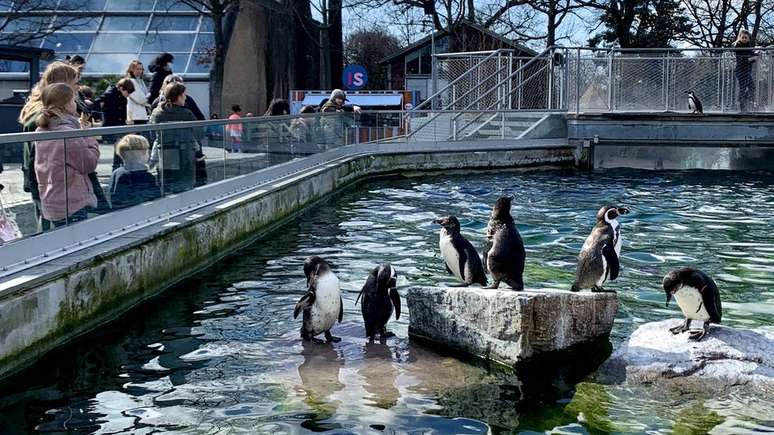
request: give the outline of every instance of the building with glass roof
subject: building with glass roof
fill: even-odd
[[[63,59],[68,55],[82,55],[86,60],[85,77],[123,76],[130,61],[138,58],[147,66],[159,53],[170,52],[176,57],[171,70],[183,76],[191,93],[204,111],[209,106],[208,81],[214,43],[212,20],[178,0],[0,0],[0,43],[54,50],[56,59]],[[3,60],[0,64],[0,99],[10,96],[12,89],[22,89],[26,87],[27,64]]]

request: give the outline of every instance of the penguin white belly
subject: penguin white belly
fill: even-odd
[[[678,305],[687,319],[707,321],[710,317],[703,303],[702,296],[698,289],[691,287],[683,287],[674,295]]]
[[[462,281],[464,281],[460,268],[459,254],[453,245],[451,237],[443,232],[442,231],[439,241],[439,247],[444,261],[455,277]]]
[[[620,254],[622,246],[622,237],[620,231],[620,223],[616,220],[610,221],[610,223],[614,232],[614,250],[618,258],[620,259]]]
[[[608,269],[607,261],[605,257],[601,255],[602,265],[602,272],[596,284],[598,287],[602,287],[607,278],[608,274],[609,274]]]
[[[338,278],[332,273],[327,273],[318,277],[316,282],[315,301],[310,310],[310,324],[314,335],[330,330],[337,320],[340,312],[341,306],[340,286]]]

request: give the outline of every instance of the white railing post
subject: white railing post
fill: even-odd
[[[611,49],[608,54],[608,109],[611,113],[614,109],[614,104],[613,106],[614,101],[613,96],[614,91],[613,74],[613,61],[615,49]]]
[[[581,78],[581,50],[579,47],[577,50],[576,77],[575,80],[575,86],[576,90],[575,94],[576,102],[575,106],[577,115],[580,111],[580,106],[581,94],[580,96],[581,84],[580,82]]]

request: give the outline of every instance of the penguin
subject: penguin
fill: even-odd
[[[497,289],[502,280],[514,290],[519,291],[524,289],[523,276],[526,254],[524,245],[510,212],[512,197],[504,197],[498,199],[493,208],[486,232],[487,245],[484,250],[484,264],[487,271],[492,274],[493,284],[486,288]]]
[[[369,275],[355,302],[356,305],[362,295],[361,311],[363,316],[366,332],[366,336],[372,344],[378,331],[382,344],[388,338],[396,335],[386,330],[386,325],[394,309],[396,321],[400,318],[401,306],[400,296],[396,288],[397,272],[388,262],[373,269]]]
[[[322,258],[318,256],[310,256],[304,262],[304,270],[307,280],[308,292],[296,303],[292,317],[297,318],[299,313],[303,312],[303,321],[301,329],[301,338],[305,340],[311,340],[318,344],[324,341],[313,338],[323,332],[328,342],[340,342],[340,338],[332,336],[330,331],[337,319],[340,324],[343,318],[343,305],[341,296],[339,280],[330,268],[329,264]]]
[[[578,291],[585,288],[590,288],[595,292],[604,291],[603,284],[608,280],[615,280],[618,276],[620,268],[620,255],[622,243],[622,238],[620,232],[620,224],[617,219],[621,215],[630,213],[627,208],[608,205],[599,209],[596,218],[597,222],[595,227],[587,238],[578,256],[578,262],[575,281],[570,291]]]
[[[703,107],[701,102],[698,96],[692,91],[687,91],[688,103],[688,107],[691,113],[699,114],[703,114]]]
[[[673,295],[685,317],[685,323],[669,329],[674,335],[690,330],[691,320],[698,320],[703,321],[703,329],[696,331],[691,331],[688,339],[697,341],[702,339],[708,332],[710,323],[721,323],[722,311],[720,293],[714,281],[704,273],[698,270],[690,268],[682,268],[670,272],[663,278],[663,287],[666,294],[666,305],[667,307]]]
[[[465,286],[477,283],[483,286],[487,286],[487,280],[481,259],[478,253],[472,245],[460,232],[460,224],[458,220],[455,216],[449,216],[434,220],[433,222],[442,226],[439,236],[439,248],[444,259],[447,272],[463,282]]]

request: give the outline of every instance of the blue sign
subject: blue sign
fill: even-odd
[[[365,87],[368,82],[368,77],[366,69],[360,65],[352,64],[354,65],[349,65],[344,69],[343,74],[342,81],[345,89],[350,90],[359,90]]]

